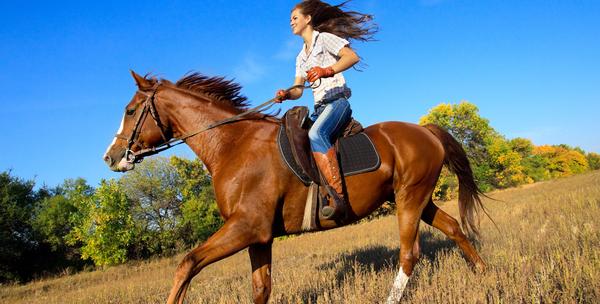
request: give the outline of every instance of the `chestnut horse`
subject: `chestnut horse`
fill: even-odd
[[[280,122],[278,118],[261,113],[252,113],[242,117],[236,116],[247,109],[246,98],[240,95],[241,86],[219,77],[208,77],[197,74],[187,75],[176,83],[139,76],[132,71],[138,90],[127,105],[118,133],[104,155],[104,160],[113,171],[125,171],[134,169],[134,164],[145,156],[156,153],[165,148],[156,148],[179,137],[196,153],[211,174],[219,210],[225,221],[224,225],[206,241],[187,254],[177,268],[172,288],[167,303],[182,303],[192,278],[208,265],[248,248],[252,270],[253,298],[255,303],[266,303],[271,291],[271,248],[274,237],[301,233],[308,188],[287,168],[279,152],[276,138]],[[479,189],[474,182],[469,162],[462,147],[449,133],[434,125],[421,126],[402,122],[384,122],[367,127],[364,131],[372,140],[380,155],[382,165],[375,171],[346,177],[345,181],[349,204],[348,220],[345,224],[364,218],[386,201],[396,202],[400,241],[400,267],[388,299],[389,303],[398,302],[419,255],[418,232],[420,220],[440,230],[458,245],[470,263],[480,270],[485,269],[485,264],[463,233],[457,221],[432,203],[432,193],[444,164],[459,177],[459,207],[463,228],[477,233],[477,211],[482,208]],[[330,220],[320,220],[320,226],[324,229],[336,228],[342,225]],[[224,120],[228,123],[213,124]]]

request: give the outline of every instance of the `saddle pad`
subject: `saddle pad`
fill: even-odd
[[[340,166],[344,176],[348,176],[373,171],[380,167],[380,158],[370,138],[364,133],[360,133],[355,135],[338,139],[339,144]]]
[[[282,158],[288,167],[304,184],[308,186],[311,182],[311,178],[306,174],[305,174],[303,169],[298,165],[293,156],[289,140],[285,131],[285,127],[281,126],[278,134],[277,141]]]
[[[338,153],[340,157],[340,166],[345,176],[349,176],[373,171],[379,168],[380,164],[380,158],[370,138],[364,133],[360,133],[355,135],[338,139]],[[280,152],[284,161],[296,176],[306,185],[310,184],[312,180],[308,176],[295,161],[291,151],[289,140],[283,127],[281,127],[278,136],[278,144]]]

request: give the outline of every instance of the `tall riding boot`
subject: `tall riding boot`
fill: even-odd
[[[346,211],[346,199],[343,190],[341,173],[336,153],[335,148],[331,147],[326,153],[312,152],[317,166],[322,175],[325,179],[328,185],[333,191],[329,191],[331,199],[329,200],[329,204],[321,209],[321,216],[323,219],[344,218]],[[327,185],[322,185],[326,187]]]

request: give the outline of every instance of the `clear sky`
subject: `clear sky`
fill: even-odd
[[[277,89],[290,86],[294,76],[294,61],[303,41],[289,29],[289,13],[296,1],[269,0],[207,1],[172,1],[0,1],[0,144],[0,171],[10,169],[14,175],[50,186],[58,185],[66,178],[82,177],[95,187],[100,179],[118,176],[107,169],[101,157],[119,126],[124,107],[136,90],[128,69],[144,74],[150,72],[174,81],[190,71],[235,78],[243,87],[243,93],[256,105],[271,98]],[[442,102],[455,103],[465,100],[476,104],[495,129],[508,138],[527,137],[537,145],[562,143],[580,147],[589,152],[600,152],[600,0],[548,0],[462,1],[456,0],[354,0],[349,8],[374,15],[380,29],[375,42],[352,44],[368,65],[362,72],[350,70],[345,75],[353,92],[351,102],[355,117],[365,125],[390,120],[416,122],[432,107]],[[308,91],[302,100],[283,104],[282,110],[298,104],[312,105],[312,95]],[[169,153],[192,157],[192,152],[185,147]]]

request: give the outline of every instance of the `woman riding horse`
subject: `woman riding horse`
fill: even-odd
[[[301,36],[305,43],[296,59],[296,72],[294,84],[297,88],[290,90],[279,90],[276,94],[276,101],[281,102],[287,99],[299,99],[303,93],[303,84],[307,81],[314,83],[319,80],[320,84],[313,88],[315,111],[310,117],[314,123],[309,131],[309,138],[316,165],[329,186],[335,191],[330,199],[329,204],[323,207],[321,211],[322,217],[326,219],[341,218],[345,217],[347,203],[343,188],[343,175],[340,170],[336,152],[332,142],[349,121],[352,113],[348,99],[352,95],[341,72],[353,67],[360,59],[350,47],[347,39],[368,40],[376,31],[371,27],[364,27],[373,17],[355,12],[346,12],[341,9],[343,5],[333,6],[318,0],[308,0],[298,4],[292,9],[290,24],[293,34]]]

